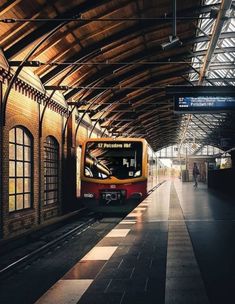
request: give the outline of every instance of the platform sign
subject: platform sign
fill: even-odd
[[[166,95],[174,98],[175,112],[182,113],[205,113],[222,112],[235,111],[235,87],[233,86],[182,86],[169,86],[165,88]]]
[[[235,96],[201,96],[175,96],[175,112],[186,113],[205,113],[218,112],[235,111]]]

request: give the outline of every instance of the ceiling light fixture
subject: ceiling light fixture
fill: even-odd
[[[172,35],[169,36],[169,41],[162,43],[161,46],[163,50],[168,50],[175,47],[183,45],[179,38],[178,36],[177,38],[177,34],[176,27],[177,29],[176,22],[176,0],[172,0],[173,17],[173,21],[172,28],[173,26],[173,31]]]

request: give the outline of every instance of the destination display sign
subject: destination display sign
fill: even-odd
[[[110,148],[112,149],[115,148],[113,149],[118,148],[131,148],[132,146],[132,144],[131,143],[121,142],[116,143],[104,142],[99,142],[97,145],[98,148],[107,148],[105,149]]]
[[[175,112],[200,113],[217,112],[215,111],[224,112],[234,110],[235,110],[235,96],[230,96],[226,97],[222,96],[182,96],[184,97],[179,96],[175,96]]]

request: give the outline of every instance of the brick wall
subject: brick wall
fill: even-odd
[[[61,214],[62,208],[62,195],[61,190],[62,186],[61,184],[62,168],[61,164],[62,158],[62,138],[63,118],[61,115],[48,108],[45,113],[43,121],[42,129],[41,148],[41,187],[40,185],[41,192],[41,196],[42,206],[40,222],[42,223],[52,218]],[[44,195],[44,152],[43,147],[47,136],[53,136],[59,144],[59,197],[57,205],[51,204],[45,206],[43,203]]]
[[[61,214],[62,206],[61,191],[62,187],[61,182],[59,184],[59,204],[44,206],[43,202],[44,196],[44,160],[43,145],[47,136],[53,136],[57,141],[59,145],[59,161],[60,165],[59,176],[59,182],[61,180],[62,138],[63,119],[62,115],[48,108],[45,113],[42,130],[42,138],[39,137],[39,111],[42,111],[42,106],[25,93],[12,90],[8,100],[6,112],[6,124],[3,128],[3,139],[2,178],[3,182],[2,189],[2,216],[3,220],[1,229],[4,238],[12,237],[28,231],[33,228],[50,219]],[[16,126],[22,126],[28,130],[32,136],[33,142],[33,203],[32,208],[13,212],[9,212],[9,197],[8,189],[9,185],[9,131]],[[3,92],[4,94],[5,85]]]
[[[38,137],[38,103],[30,101],[30,98],[25,96],[21,93],[17,93],[16,91],[12,91],[9,97],[6,112],[6,124],[3,129],[3,180],[2,196],[3,210],[3,237],[6,238],[20,233],[26,231],[36,225],[38,221],[39,190],[38,157],[38,148],[39,144]],[[33,142],[33,178],[34,182],[33,187],[33,208],[23,211],[9,212],[8,206],[9,168],[9,131],[16,126],[21,126],[26,128],[32,136]]]
[[[77,163],[77,157],[76,153],[77,149],[90,134],[91,127],[87,128],[91,122],[88,115],[85,115],[84,122],[80,124],[79,129],[76,119],[78,113],[73,113],[68,121],[66,130],[65,125],[67,119],[65,115],[54,108],[47,108],[43,121],[41,138],[39,130],[39,115],[43,109],[43,100],[38,99],[25,89],[21,89],[17,88],[12,88],[8,101],[6,112],[6,124],[3,128],[2,147],[3,145],[2,166],[1,170],[2,176],[2,184],[0,196],[2,204],[0,230],[2,237],[6,239],[19,235],[46,222],[52,218],[58,217],[65,212],[68,212],[79,207],[77,200],[77,185],[76,181],[77,171],[80,167]],[[15,126],[20,126],[26,128],[31,135],[33,140],[33,203],[32,208],[13,212],[9,212],[9,131]],[[53,136],[59,144],[59,200],[57,204],[44,205],[44,143],[47,136]],[[99,130],[98,124],[91,137],[97,137],[97,130]],[[7,86],[3,83],[3,95]],[[64,137],[64,142],[62,138],[63,130],[65,128]]]

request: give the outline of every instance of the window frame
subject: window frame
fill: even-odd
[[[33,171],[34,173],[33,166],[34,163],[33,156],[34,147],[33,142],[33,137],[29,130],[23,126],[17,125],[10,129],[8,135],[9,133],[8,147],[9,151],[8,164],[8,212],[11,213],[25,211],[33,208],[33,197],[34,199],[33,186],[34,178]],[[17,130],[21,130],[22,134],[22,142],[17,141]],[[22,191],[20,192],[17,191],[17,182],[21,179],[22,181]],[[17,147],[22,147],[22,159],[17,157],[19,153]],[[19,208],[20,202],[16,198],[23,195],[22,200],[22,208]],[[12,196],[14,199],[14,209],[10,208],[10,203]],[[14,191],[10,191],[11,184],[11,180],[14,180]],[[14,163],[14,175],[11,174],[11,163]],[[30,184],[27,191],[25,191],[26,183],[27,179]],[[10,146],[13,145],[14,153],[13,157],[11,157],[11,150]],[[19,164],[22,164],[22,173],[17,172],[19,169]],[[12,142],[10,134],[13,130],[14,134],[14,138]],[[26,160],[26,154],[27,148],[29,151],[28,156]],[[28,195],[28,204],[25,200]],[[26,164],[30,167],[27,169]],[[28,170],[28,174],[27,174],[25,170]],[[26,208],[26,202],[28,206]]]
[[[44,160],[43,165],[43,181],[44,185],[43,198],[43,206],[45,207],[59,204],[59,184],[60,164],[59,159],[60,155],[59,153],[60,149],[60,146],[58,142],[54,136],[49,135],[45,139],[43,145]],[[57,157],[52,159],[47,157],[46,158],[47,153],[51,153],[49,154]],[[56,185],[56,188],[49,189],[50,185]],[[48,166],[49,162],[51,164],[56,164],[56,167],[51,166],[53,167]],[[51,170],[56,170],[56,174],[51,174]],[[48,193],[54,193],[53,197],[49,197]],[[54,177],[55,181],[53,182],[49,179],[53,179]],[[47,140],[49,140],[52,142],[47,142]],[[47,169],[49,173],[46,172],[46,168]],[[53,200],[52,203],[48,201]],[[52,144],[53,142],[53,146],[52,148]]]

